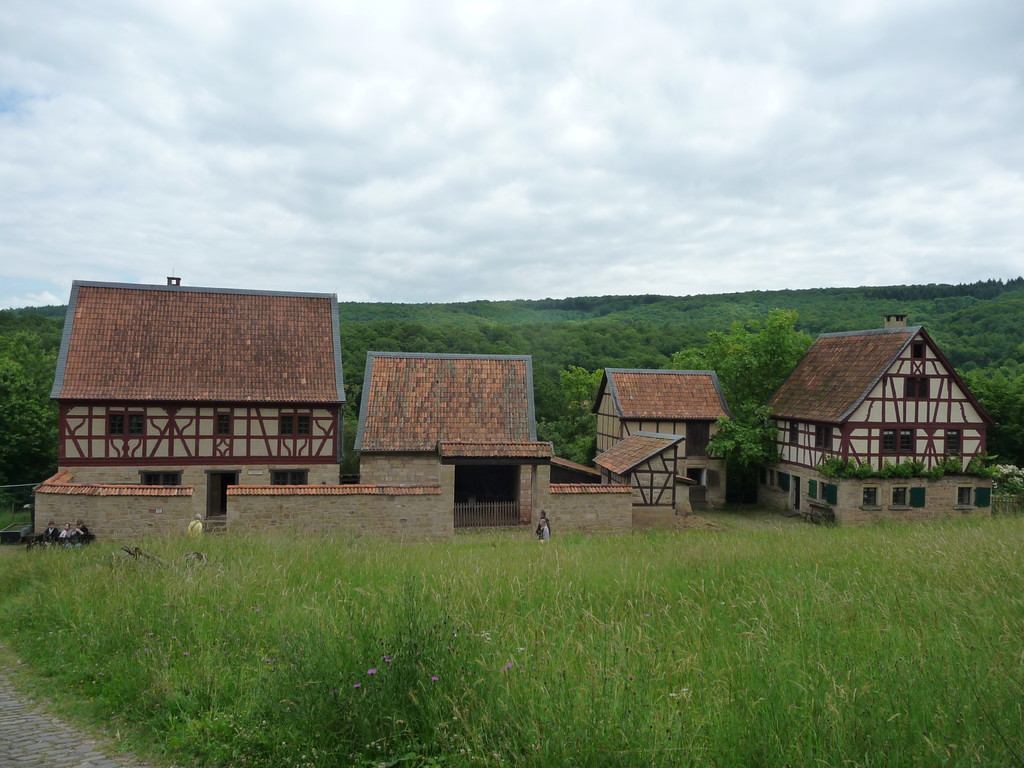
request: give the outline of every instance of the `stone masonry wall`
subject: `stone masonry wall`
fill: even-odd
[[[343,492],[333,496],[327,488],[327,494],[241,495],[229,492],[227,519],[228,531],[279,531],[291,534],[344,533],[354,537],[363,536],[384,537],[399,540],[446,539],[453,537],[453,515],[440,488],[416,494],[396,493],[392,495],[375,492],[362,494]]]
[[[440,462],[437,454],[415,454],[365,453],[360,456],[360,484],[435,483],[440,481]]]
[[[543,506],[549,517],[553,534],[574,533],[629,533],[632,528],[632,513],[631,494],[627,486],[620,486],[627,492],[609,492],[590,489],[605,489],[609,487],[593,484],[589,488],[585,485],[556,485],[551,485],[551,492]]]
[[[184,534],[193,515],[193,499],[188,496],[154,497],[120,496],[93,496],[38,493],[36,497],[36,533],[41,532],[51,518],[59,525],[69,522],[73,525],[81,518],[98,539],[124,541],[159,535],[175,535]]]
[[[991,480],[965,475],[948,475],[936,480],[921,478],[828,478],[813,470],[774,464],[773,469],[790,475],[790,489],[784,492],[778,485],[760,484],[758,490],[758,503],[769,508],[790,511],[795,510],[793,477],[800,477],[800,512],[804,513],[817,507],[831,506],[837,522],[848,524],[859,524],[885,520],[924,520],[964,514],[991,514],[990,507],[977,507],[973,505],[957,505],[957,487],[971,487],[973,496],[975,488],[992,488]],[[891,504],[893,487],[908,487],[908,504],[896,506]],[[925,506],[916,507],[909,504],[909,492],[910,488],[925,488]],[[837,486],[837,499],[835,504],[827,505],[823,497],[822,485],[827,483]],[[863,491],[865,487],[877,487],[877,505],[863,506]],[[807,498],[808,480],[816,480],[818,488],[816,499]]]

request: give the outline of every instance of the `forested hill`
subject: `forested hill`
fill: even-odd
[[[793,309],[799,313],[798,328],[811,334],[880,327],[885,313],[906,313],[910,324],[926,326],[954,364],[964,370],[1018,363],[1024,359],[1024,277],[1007,281],[991,280],[974,283],[771,291],[677,297],[656,295],[584,297],[557,299],[411,304],[340,302],[339,311],[343,337],[362,336],[357,327],[373,328],[384,345],[375,348],[387,351],[417,351],[410,343],[417,341],[427,345],[418,351],[510,352],[543,356],[543,349],[524,348],[523,342],[553,335],[567,342],[565,351],[579,345],[567,339],[611,342],[602,350],[585,341],[578,357],[557,355],[561,362],[591,368],[618,365],[641,365],[639,359],[627,364],[622,358],[646,358],[651,366],[684,346],[699,345],[711,330],[726,330],[732,322],[763,318],[773,308]],[[629,329],[619,342],[608,337],[612,328]],[[468,345],[466,349],[442,348],[461,339]],[[510,345],[516,349],[497,350],[485,347]],[[539,346],[550,349],[550,338],[545,338]]]

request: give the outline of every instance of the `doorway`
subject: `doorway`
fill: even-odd
[[[226,471],[207,471],[207,487],[206,514],[207,518],[216,517],[225,517],[227,509],[227,488],[231,485],[237,485],[240,473],[236,470]]]

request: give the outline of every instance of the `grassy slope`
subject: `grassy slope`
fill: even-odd
[[[1018,765],[1024,752],[1024,677],[1019,652],[1024,623],[1024,575],[1019,567],[1024,519],[962,519],[935,524],[828,529],[720,515],[724,530],[607,538],[559,538],[544,546],[523,534],[461,537],[453,543],[398,545],[371,541],[208,538],[201,543],[211,562],[189,570],[180,559],[188,541],[149,541],[145,546],[176,565],[167,568],[136,561],[115,565],[103,544],[82,551],[6,552],[0,560],[0,636],[32,666],[34,684],[82,716],[96,718],[191,765],[313,766],[374,764],[406,758],[402,765],[845,765]]]

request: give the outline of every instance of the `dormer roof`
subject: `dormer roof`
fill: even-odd
[[[645,432],[638,432],[616,443],[613,447],[596,457],[594,461],[596,465],[620,476],[624,476],[640,464],[676,445],[684,440],[682,436]]]

